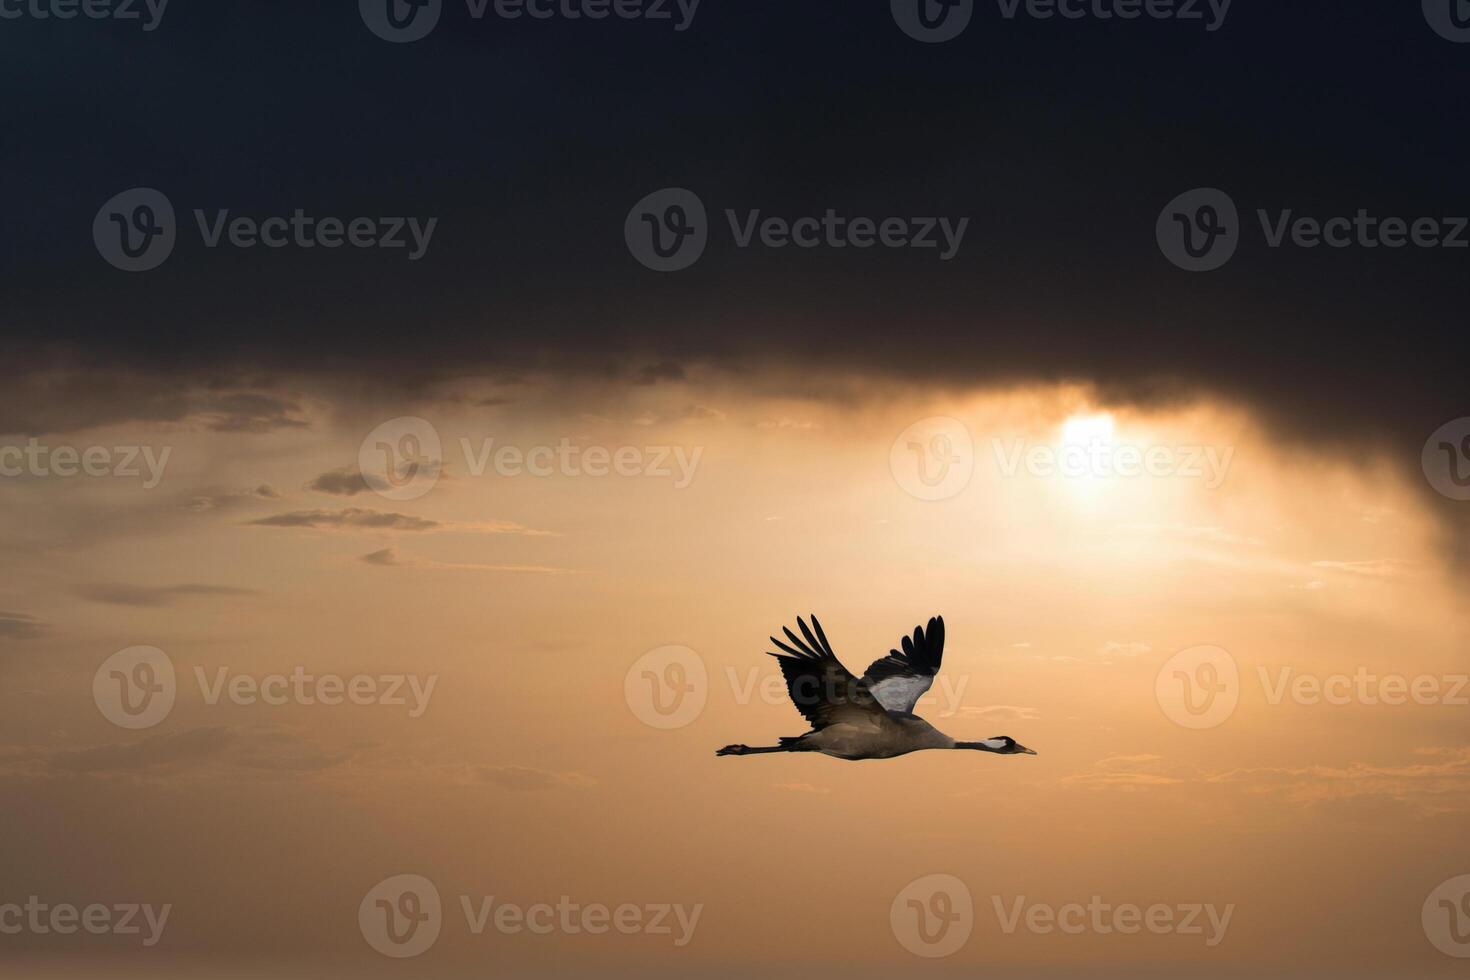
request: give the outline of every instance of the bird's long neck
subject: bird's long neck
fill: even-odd
[[[982,740],[978,741],[956,741],[953,747],[956,749],[969,749],[992,752],[1000,752],[1004,747],[1005,743],[998,740]]]

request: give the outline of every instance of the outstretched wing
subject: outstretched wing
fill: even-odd
[[[862,679],[864,685],[885,709],[896,713],[911,714],[917,702],[930,688],[940,668],[944,642],[944,624],[941,616],[928,620],[927,629],[917,626],[912,637],[904,636],[901,642],[902,650],[891,650],[889,655],[874,662],[868,667]]]
[[[816,618],[811,616],[815,634],[800,617],[797,623],[805,640],[798,637],[788,628],[782,629],[790,644],[771,637],[772,644],[784,652],[770,654],[777,658],[785,680],[790,699],[816,731],[836,723],[871,725],[887,719],[883,707],[862,682],[851,674],[836,658]]]

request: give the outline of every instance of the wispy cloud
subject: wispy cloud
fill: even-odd
[[[1145,643],[1134,641],[1107,641],[1098,648],[1097,653],[1102,656],[1109,657],[1117,656],[1126,657],[1134,657],[1152,651],[1151,646]]]
[[[95,602],[140,607],[158,607],[170,605],[181,599],[203,597],[249,596],[259,594],[256,590],[235,587],[190,583],[167,586],[142,586],[120,583],[93,583],[79,586],[75,589],[77,595]]]
[[[0,611],[0,639],[27,640],[36,638],[43,634],[46,628],[45,624],[35,617],[23,613],[4,611]]]
[[[553,532],[529,528],[511,521],[446,522],[394,512],[379,511],[366,508],[349,507],[336,511],[321,509],[288,512],[260,518],[247,523],[252,526],[325,530],[353,530],[415,532],[448,531],[535,536],[551,536]]]
[[[796,792],[825,795],[831,792],[829,788],[816,786],[812,784],[804,782],[784,782],[772,784],[773,788],[789,791]]]
[[[1388,559],[1376,559],[1357,561],[1314,561],[1311,567],[1372,578],[1388,578],[1400,576],[1413,567],[1415,563],[1406,560]]]
[[[234,392],[207,395],[201,404],[191,415],[192,419],[202,422],[209,431],[261,434],[284,429],[309,428],[309,423],[302,415],[301,406],[295,401],[278,395],[255,392]]]
[[[960,707],[960,713],[983,720],[1002,721],[1028,721],[1040,719],[1040,715],[1036,708],[1010,705],[993,705],[982,707]]]
[[[339,765],[354,757],[352,747],[330,751],[307,737],[281,726],[235,727],[217,726],[146,735],[133,741],[78,748],[7,748],[0,759],[0,771],[40,778],[64,776],[163,773],[173,778],[182,773],[236,772],[242,769],[287,772],[315,772]]]
[[[280,494],[268,485],[262,484],[254,488],[235,490],[223,490],[197,494],[189,498],[184,505],[185,509],[200,512],[215,512],[233,509],[242,505],[254,502],[279,499]]]
[[[460,563],[401,557],[395,548],[389,547],[363,555],[358,560],[363,563],[381,567],[433,570],[506,573],[551,574],[567,574],[574,570],[556,567],[512,564]]]
[[[1247,767],[1211,772],[1148,754],[1108,757],[1096,762],[1090,770],[1064,778],[1061,783],[1102,789],[1164,787],[1184,784],[1237,789],[1254,797],[1272,796],[1290,804],[1326,804],[1376,799],[1408,807],[1423,814],[1456,813],[1470,810],[1470,747],[1454,746],[1419,749],[1411,761],[1395,764],[1350,763],[1279,767]]]
[[[344,496],[352,496],[375,489],[375,484],[379,483],[378,479],[365,476],[358,467],[348,466],[322,473],[306,485],[306,489],[321,493]]]
[[[560,772],[516,765],[464,764],[438,767],[441,773],[460,785],[488,784],[503,789],[521,792],[529,792],[571,788],[582,788],[595,785],[597,780],[578,772]]]

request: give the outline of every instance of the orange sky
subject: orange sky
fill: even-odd
[[[714,976],[926,973],[961,976],[1448,976],[1464,968],[1430,942],[1420,914],[1432,890],[1470,869],[1459,846],[1470,796],[1470,745],[1464,740],[1467,619],[1418,475],[1279,442],[1240,407],[1210,403],[1146,411],[1100,404],[1069,386],[950,394],[922,403],[880,390],[824,402],[694,380],[625,391],[567,391],[531,384],[457,390],[411,403],[296,394],[293,424],[251,433],[202,416],[183,425],[113,427],[42,438],[49,445],[171,447],[162,478],[30,476],[2,479],[0,756],[7,862],[0,902],[168,903],[173,911],[155,947],[121,936],[0,935],[0,956],[28,976],[82,976],[97,967],[152,976],[562,976],[570,970]],[[845,664],[857,673],[930,615],[943,614],[949,637],[940,682],[918,712],[961,740],[1007,734],[1040,751],[1036,758],[931,752],[880,763],[846,763],[814,755],[714,758],[724,743],[769,744],[806,726],[773,685],[766,635],[814,611]],[[495,902],[700,907],[687,944],[657,934],[473,933],[461,907],[492,895]],[[1217,944],[1200,935],[1004,929],[1010,909],[1091,902],[1233,909]],[[440,938],[415,959],[385,959],[365,943],[356,914],[370,888],[399,873],[431,879],[445,903]],[[178,679],[172,711],[136,731],[110,723],[93,699],[93,675],[114,652],[142,645],[163,650]],[[411,676],[428,698],[406,704],[238,703],[205,697],[221,677],[250,686],[298,671],[315,676]],[[423,472],[444,471],[425,494],[397,498],[351,484],[365,436],[403,415],[425,419],[442,444]],[[899,941],[894,899],[913,881],[937,873],[961,881],[974,902],[971,934],[950,956],[916,957]],[[1177,724],[1157,693],[1166,660],[1204,645],[1223,648],[1238,670],[1234,711],[1202,728]],[[654,728],[627,675],[646,653],[687,647],[703,707],[676,727]],[[1165,475],[1005,473],[1019,446],[1049,454],[1094,445],[1161,449]],[[486,440],[537,456],[552,474],[473,472]],[[1289,692],[1302,677],[1368,676],[1340,703]],[[604,476],[550,462],[564,444],[608,450]],[[1393,680],[1437,682],[1438,701],[1380,704]]]

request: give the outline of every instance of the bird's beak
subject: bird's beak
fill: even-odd
[[[1028,748],[1024,749],[1022,754],[1035,755],[1039,755],[1036,751],[1032,749]]]

